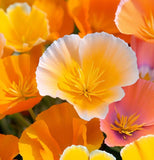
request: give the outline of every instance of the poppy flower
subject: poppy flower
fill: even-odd
[[[104,118],[108,111],[108,105],[113,102],[117,101],[123,98],[124,94],[122,86],[127,86],[135,83],[138,78],[138,72],[135,53],[131,49],[125,42],[117,38],[112,35],[103,32],[101,33],[97,33],[89,34],[83,38],[81,38],[77,35],[73,35],[65,36],[52,43],[50,47],[46,50],[40,59],[38,67],[37,66],[36,76],[38,88],[39,91],[42,96],[47,95],[54,97],[59,97],[66,100],[70,103],[73,104],[80,117],[86,120],[89,120],[95,117],[100,118]]]
[[[4,22],[0,24],[0,33],[4,33],[3,34],[6,40],[6,46],[18,52],[25,52],[29,51],[32,47],[45,41],[49,33],[48,21],[44,12],[34,6],[32,8],[26,3],[14,3],[7,8],[6,12],[5,13],[3,9],[0,9],[0,21]],[[38,28],[39,25],[39,30]]]
[[[105,139],[105,143],[110,146],[124,146],[136,140],[142,136],[144,136],[150,134],[154,134],[154,107],[153,109],[154,101],[154,83],[143,79],[139,79],[135,84],[124,88],[125,93],[125,97],[120,101],[114,103],[110,105],[108,114],[104,120],[100,120],[101,126],[101,130],[107,134],[107,138]]]
[[[102,133],[99,128],[99,120],[97,119],[93,119],[90,121],[85,121],[80,118],[79,117],[76,112],[73,108],[69,103],[61,103],[63,104],[56,105],[51,107],[47,110],[39,114],[36,118],[36,122],[34,122],[34,123],[24,130],[19,141],[19,147],[20,153],[22,156],[24,160],[34,160],[40,158],[43,160],[47,160],[47,158],[57,160],[59,160],[60,156],[63,152],[65,148],[73,144],[76,145],[83,145],[87,147],[89,151],[91,151],[99,148],[104,138]]]
[[[154,43],[154,27],[153,29],[154,21],[154,1],[152,0],[121,0],[121,1],[116,12],[115,23],[121,33],[134,35],[134,36],[139,38],[145,41],[152,43]]]
[[[35,70],[37,65],[38,59],[39,58],[35,59],[31,56],[27,54],[21,54],[23,55],[15,56],[9,56],[0,60],[1,75],[2,75],[0,79],[0,117],[2,118],[6,115],[7,115],[19,112],[30,109],[31,108],[41,100],[41,97],[38,92],[35,77]]]

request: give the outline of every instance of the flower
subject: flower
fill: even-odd
[[[36,84],[35,75],[35,70],[37,65],[38,59],[35,55],[35,60],[32,56],[25,54],[17,56],[9,56],[0,60],[1,76],[2,74],[0,81],[0,118],[2,118],[6,115],[7,115],[23,111],[33,107],[36,104],[41,100],[41,97],[38,92]]]
[[[14,160],[12,159],[16,157],[14,156],[17,156],[19,152],[18,147],[18,138],[12,135],[6,135],[0,134],[0,143],[1,141],[0,146],[0,160]]]
[[[68,13],[67,6],[67,4],[65,0],[35,0],[34,5],[43,11],[47,14],[47,17],[49,21],[50,31],[50,33],[48,37],[48,40],[52,41],[59,38],[59,37],[63,37],[65,34],[69,34],[73,32],[74,28],[74,25],[73,20]]]
[[[143,79],[139,79],[134,85],[126,87],[124,89],[126,95],[125,96],[121,101],[111,104],[109,108],[109,112],[105,119],[104,120],[100,120],[101,126],[101,130],[107,134],[107,138],[105,139],[105,143],[110,146],[124,146],[134,141],[142,136],[150,134],[154,134],[154,107],[153,109],[154,101],[154,83],[150,81],[147,81]]]
[[[96,150],[92,152],[91,151],[90,155],[86,147],[79,145],[77,146],[73,145],[71,146],[66,148],[60,158],[60,160],[82,160],[80,159],[85,160],[116,160],[112,155],[104,151]]]
[[[38,157],[44,160],[50,159],[59,160],[60,156],[63,152],[66,147],[72,145],[72,144],[77,145],[83,145],[87,147],[90,151],[97,149],[101,146],[101,144],[103,141],[103,135],[99,128],[99,121],[98,119],[94,119],[88,122],[81,119],[79,117],[71,105],[67,103],[61,103],[63,104],[56,105],[51,107],[37,116],[36,121],[23,132],[19,141],[19,147],[20,153],[22,156],[24,160],[33,160],[38,159]]]
[[[47,37],[49,33],[48,28],[48,21],[44,12],[40,10],[34,6],[32,8],[26,3],[17,3],[10,5],[7,9],[5,14],[4,9],[0,9],[0,21],[4,22],[0,24],[0,33],[3,33],[6,40],[6,46],[18,52],[25,52],[29,51],[32,47],[46,40]],[[38,28],[39,25],[39,30]]]
[[[89,120],[95,117],[100,118],[104,118],[108,111],[108,104],[119,100],[125,95],[121,87],[122,86],[126,86],[135,83],[138,78],[138,72],[135,54],[127,44],[123,41],[111,35],[103,32],[99,33],[89,34],[82,39],[77,35],[73,35],[65,36],[53,42],[51,46],[47,49],[40,59],[38,67],[36,73],[36,78],[39,92],[42,96],[46,95],[50,95],[52,97],[59,97],[63,99],[66,99],[69,103],[73,104],[80,117],[86,120]]]
[[[152,160],[154,156],[153,148],[154,144],[154,135],[149,135],[142,137],[135,141],[125,146],[121,151],[122,160],[128,160],[132,159],[139,160],[143,159],[148,160]]]
[[[121,32],[125,34],[130,34],[135,36],[145,41],[153,43],[154,41],[154,27],[153,29],[154,21],[154,10],[153,5],[154,7],[154,1],[150,0],[121,0],[121,1],[116,12],[116,16],[115,19],[116,25],[120,31]]]

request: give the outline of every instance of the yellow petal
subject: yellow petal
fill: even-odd
[[[86,147],[82,146],[76,146],[72,145],[71,147],[67,147],[64,151],[60,158],[60,160],[82,160],[80,159],[84,160],[88,160],[89,159],[88,156],[89,158],[89,153]]]
[[[154,144],[154,135],[147,135],[149,136],[145,136],[140,138],[132,143],[129,144],[124,147],[121,151],[121,155],[123,160],[129,160],[133,159],[138,160],[152,160],[154,156],[153,148]]]
[[[92,152],[91,152],[90,156],[90,160],[116,160],[114,156],[104,151],[96,150]]]

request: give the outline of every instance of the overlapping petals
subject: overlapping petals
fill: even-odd
[[[112,0],[108,1],[102,0],[68,0],[68,6],[70,13],[74,20],[81,33],[81,35],[84,35],[88,33],[106,31],[104,32],[113,33],[119,33],[119,32],[114,23],[115,12],[119,2],[119,0]]]
[[[37,82],[39,91],[41,95],[49,95],[53,97],[59,97],[68,101],[73,104],[79,115],[84,119],[88,120],[94,117],[104,118],[108,111],[108,104],[120,100],[124,95],[124,93],[120,86],[125,86],[133,84],[138,78],[138,72],[135,54],[123,41],[109,34],[105,33],[94,33],[86,36],[82,39],[77,35],[65,36],[56,41],[48,48],[40,59],[40,61],[36,73]]]
[[[126,94],[124,98],[120,101],[112,104],[110,106],[109,112],[105,119],[101,121],[101,130],[105,132],[107,135],[107,137],[104,142],[110,146],[123,146],[136,140],[142,136],[150,134],[154,134],[154,110],[153,106],[154,102],[153,96],[154,98],[154,83],[150,81],[142,80],[144,79],[139,79],[134,85],[127,87],[123,88]]]
[[[154,135],[149,135],[142,137],[139,139],[130,144],[125,146],[121,151],[121,155],[123,160],[128,160],[132,159],[139,160],[145,159],[146,160],[152,160],[154,156],[153,148],[154,144]]]
[[[6,135],[0,134],[0,143],[1,141],[0,146],[0,160],[13,160],[13,158],[15,158],[18,154],[19,153],[18,146],[18,138],[12,135]]]
[[[70,159],[77,160],[81,159],[84,160],[115,160],[115,158],[110,154],[104,151],[96,150],[92,152],[91,151],[90,155],[86,147],[79,145],[81,146],[77,145],[79,146],[72,145],[72,146],[66,148],[60,158],[60,160],[72,160]]]
[[[66,2],[65,0],[35,0],[34,5],[46,13],[47,13],[47,17],[49,21],[50,31],[50,33],[47,39],[52,41],[59,38],[59,37],[63,37],[65,34],[69,34],[73,32],[74,28],[74,25],[73,20],[68,13]]]
[[[41,97],[38,92],[36,84],[35,75],[35,70],[37,65],[38,59],[39,58],[32,58],[32,56],[25,54],[17,56],[10,56],[0,60],[1,76],[2,74],[0,81],[0,112],[1,118],[6,115],[15,113],[26,110],[33,107],[36,104],[41,100]]]
[[[63,103],[58,105],[53,106],[49,109],[43,112],[36,118],[36,122],[26,129],[23,133],[21,137],[19,142],[19,146],[20,154],[22,155],[25,160],[37,160],[39,156],[41,160],[45,160],[50,157],[50,159],[59,160],[60,156],[63,152],[65,148],[73,144],[78,145],[83,145],[85,146],[91,151],[100,147],[103,140],[103,136],[100,130],[99,129],[99,121],[98,119],[94,119],[88,122],[81,119],[79,117],[71,105],[67,103]]]
[[[0,33],[3,33],[6,40],[6,46],[16,51],[20,52],[24,52],[28,51],[34,46],[46,40],[47,37],[49,33],[48,21],[44,12],[40,10],[33,6],[32,8],[26,3],[16,3],[11,5],[7,8],[6,13],[5,13],[3,9],[0,9],[0,21],[3,22],[0,26]]]

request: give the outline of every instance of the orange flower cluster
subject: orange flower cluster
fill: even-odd
[[[154,144],[154,31],[154,1],[150,0],[38,0],[0,0],[0,74],[0,146],[0,160],[100,160],[113,160],[117,159],[128,160],[132,159],[139,160],[143,159],[152,160],[154,156],[152,148]]]

